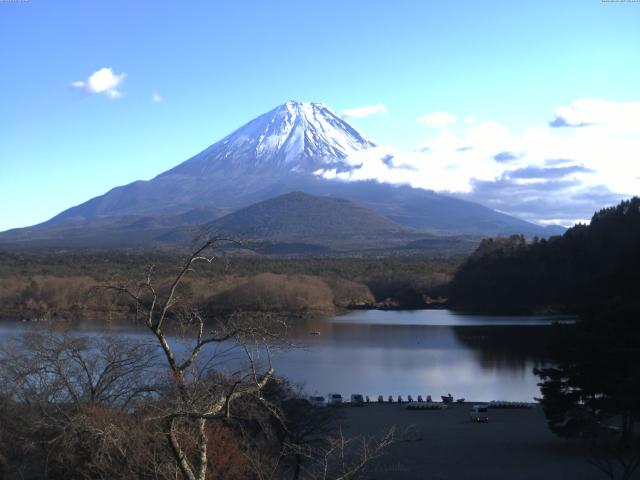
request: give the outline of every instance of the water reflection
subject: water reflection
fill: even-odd
[[[540,394],[532,369],[549,361],[546,349],[554,321],[571,322],[570,317],[495,317],[475,315],[460,315],[444,310],[423,310],[419,311],[359,311],[328,319],[296,320],[289,331],[289,339],[300,348],[277,353],[272,360],[277,373],[303,385],[307,393],[327,393],[333,390],[347,396],[356,392],[376,398],[380,395],[426,396],[430,394],[435,398],[447,393],[472,400],[485,401],[494,399],[528,401]],[[128,327],[110,328],[110,335],[126,335],[133,339],[153,339],[143,330]],[[4,337],[37,328],[33,325],[0,323],[0,334]],[[81,329],[82,334],[92,335],[105,330],[103,326]]]
[[[333,318],[334,323],[362,324],[405,325],[433,326],[437,325],[450,326],[485,326],[494,325],[498,326],[515,325],[519,326],[526,325],[548,325],[552,323],[575,323],[575,317],[568,315],[529,315],[525,316],[503,315],[483,315],[462,313],[443,309],[441,310],[402,310],[398,311],[378,310],[363,310],[355,311]]]
[[[483,326],[478,327],[472,326],[460,327],[456,326],[452,328],[458,340],[466,347],[472,350],[478,361],[484,368],[489,369],[499,368],[510,370],[523,370],[532,364],[539,366],[549,361],[551,354],[548,348],[553,335],[554,326],[544,325],[538,325],[524,324],[504,326],[493,325],[489,327]]]
[[[375,397],[379,395],[431,395],[435,397],[450,392],[455,396],[476,400],[504,399],[509,400],[529,400],[539,395],[536,378],[532,372],[533,366],[541,366],[550,360],[545,349],[551,332],[550,324],[557,321],[572,322],[571,317],[495,317],[457,314],[445,310],[399,311],[361,311],[327,320],[300,321],[292,330],[291,337],[306,346],[305,351],[292,351],[275,360],[276,370],[292,379],[303,383],[308,393],[336,391],[346,394],[358,392]],[[309,335],[315,331],[320,332],[319,336]]]

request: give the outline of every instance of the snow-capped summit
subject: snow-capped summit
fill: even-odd
[[[326,178],[317,171],[343,172],[358,168],[367,156],[366,151],[377,146],[325,105],[318,103],[289,101],[256,118],[188,160],[148,181],[138,181],[112,189],[106,193],[62,212],[41,226],[41,235],[52,235],[50,228],[59,228],[62,236],[74,234],[76,222],[90,222],[100,228],[129,220],[135,228],[149,224],[170,224],[230,212],[292,192],[301,192],[317,196],[347,199],[372,210],[403,226],[440,232],[462,232],[487,235],[510,233],[529,233],[546,236],[543,228],[472,203],[416,188],[373,181],[343,181],[338,178]],[[285,196],[277,205],[296,200],[296,196]],[[270,228],[274,218],[268,216],[263,222]]]
[[[182,164],[171,170],[167,174],[183,173],[202,175],[208,175],[220,169],[245,170],[254,172],[269,169],[274,169],[302,173],[311,173],[319,168],[350,168],[343,160],[353,153],[376,146],[328,107],[321,103],[301,102],[289,100],[285,103],[251,121]]]

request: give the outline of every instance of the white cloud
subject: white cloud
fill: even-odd
[[[640,192],[640,113],[640,102],[612,102],[601,99],[581,99],[555,110],[556,119],[561,117],[566,123],[542,120],[519,132],[497,122],[454,123],[454,116],[445,112],[430,114],[422,123],[450,127],[437,130],[412,152],[403,152],[387,146],[361,152],[348,163],[361,167],[348,172],[322,171],[317,174],[347,181],[376,179],[384,182],[409,184],[418,187],[447,192],[538,223],[561,222],[568,225],[576,220],[589,218],[594,210]]]
[[[71,84],[72,87],[82,89],[88,93],[95,94],[104,94],[113,99],[120,98],[122,95],[119,88],[127,74],[123,73],[115,74],[111,68],[104,67],[98,70],[89,76],[89,78],[85,81],[76,81]]]
[[[441,128],[451,124],[455,123],[457,120],[456,116],[450,113],[446,112],[433,112],[425,115],[416,119],[416,123],[423,125],[434,128]]]
[[[152,101],[158,103],[162,102],[163,101],[163,97],[157,93],[154,92],[152,95]]]
[[[382,104],[376,104],[374,105],[367,105],[350,109],[346,109],[341,112],[341,115],[346,118],[363,118],[377,114],[389,112],[386,106]]]
[[[555,118],[549,125],[553,127],[584,127],[592,125],[606,125],[624,128],[628,126],[632,126],[638,123],[638,113],[640,110],[640,102],[610,102],[603,99],[583,98],[573,102],[568,106],[564,106],[558,107],[555,111]]]

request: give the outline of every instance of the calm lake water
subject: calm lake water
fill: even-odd
[[[348,397],[352,393],[361,393],[376,399],[378,395],[425,396],[431,394],[434,400],[450,392],[454,397],[480,401],[499,400],[531,401],[540,393],[532,369],[550,362],[546,350],[552,331],[552,322],[572,322],[571,317],[462,315],[446,310],[389,311],[364,310],[326,319],[296,320],[290,331],[290,340],[301,348],[276,353],[272,358],[276,372],[301,385],[307,394],[338,392]],[[32,324],[0,323],[0,334],[7,342],[12,336],[38,327]],[[133,338],[149,338],[148,334],[129,328],[111,329],[110,334],[129,336]],[[78,331],[88,334],[96,330],[84,329]]]
[[[389,311],[364,310],[325,320],[306,321],[295,328],[295,336],[305,345],[306,349],[287,352],[273,361],[277,371],[291,379],[303,383],[306,392],[324,394],[335,391],[343,394],[360,393],[376,399],[378,395],[425,396],[429,394],[435,399],[450,392],[454,397],[480,401],[499,400],[530,401],[539,394],[538,381],[532,370],[549,362],[546,347],[552,333],[550,326],[553,322],[574,322],[571,317],[462,315],[446,310]],[[309,335],[316,330],[320,335]]]

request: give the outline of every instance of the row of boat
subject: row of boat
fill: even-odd
[[[433,402],[431,395],[427,395],[426,398],[419,394],[415,400],[410,394],[405,399],[401,394],[396,397],[390,395],[385,399],[384,395],[379,395],[376,402],[368,396],[360,394],[352,394],[349,402],[345,402],[341,394],[337,393],[329,393],[326,397],[317,395],[308,397],[308,401],[315,406],[337,406],[345,403],[358,406],[373,403],[388,403],[407,404],[407,409],[445,409],[449,404],[458,403],[464,403],[466,398],[460,398],[456,399],[450,394],[441,396],[442,402]],[[533,408],[535,404],[526,402],[504,401],[497,401],[493,400],[485,405],[489,408],[503,409],[512,408]]]
[[[514,408],[532,408],[536,405],[534,403],[524,402],[502,401],[492,401],[488,403],[489,408],[503,409]]]

